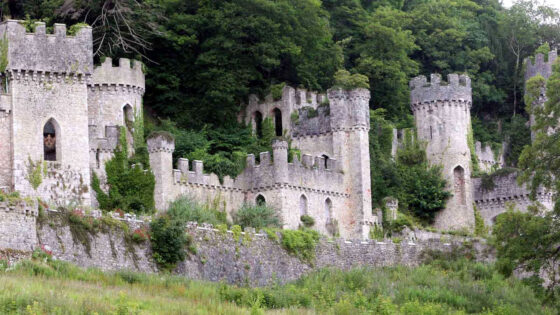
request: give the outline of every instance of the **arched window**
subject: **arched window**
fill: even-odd
[[[56,161],[59,159],[60,155],[59,145],[59,141],[57,141],[57,136],[59,137],[59,134],[57,134],[58,126],[55,120],[51,118],[47,122],[44,126],[43,133],[44,161]]]
[[[274,118],[275,124],[275,132],[276,136],[282,136],[283,132],[282,123],[282,115],[281,111],[277,108],[276,107],[273,111]]]
[[[266,201],[264,196],[260,194],[256,197],[256,203],[258,206],[262,206],[266,205]]]
[[[254,114],[254,122],[255,132],[257,136],[257,137],[261,138],[262,136],[262,131],[263,117],[261,112],[257,111]]]
[[[307,199],[305,195],[301,195],[300,198],[300,205],[299,203],[300,211],[300,216],[307,215],[308,209]]]
[[[325,201],[324,209],[325,213],[326,223],[330,223],[332,219],[332,201],[328,197]]]
[[[130,128],[129,124],[133,122],[134,118],[133,107],[128,104],[123,107],[123,125],[124,125]]]
[[[466,201],[465,182],[464,170],[461,166],[457,166],[454,170],[454,193],[460,205],[466,205]]]
[[[329,157],[326,155],[322,155],[322,156],[324,159],[324,168],[327,169],[328,169],[328,163]]]

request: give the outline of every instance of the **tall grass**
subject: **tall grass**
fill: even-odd
[[[552,310],[542,306],[532,290],[517,280],[503,278],[492,266],[460,259],[456,261],[433,261],[429,264],[414,268],[406,267],[363,268],[346,271],[325,269],[312,273],[293,283],[262,288],[251,288],[189,280],[179,276],[156,274],[145,274],[128,271],[112,272],[103,272],[97,269],[82,269],[68,263],[35,256],[34,260],[23,261],[13,267],[0,271],[0,314],[259,314],[264,313],[287,314],[478,314],[554,314]]]

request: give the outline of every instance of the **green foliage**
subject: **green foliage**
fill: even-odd
[[[346,90],[350,90],[358,88],[364,88],[369,89],[369,80],[367,76],[356,73],[351,75],[350,72],[342,69],[337,71],[334,75],[334,87],[339,88]]]
[[[42,161],[38,161],[34,162],[31,158],[32,157],[28,157],[28,161],[26,167],[27,167],[27,171],[26,178],[30,184],[33,188],[35,190],[40,186],[43,180],[43,171],[42,169],[43,165]]]
[[[508,211],[499,215],[493,228],[494,244],[497,251],[497,265],[502,273],[508,277],[517,268],[538,275],[542,273],[549,280],[542,295],[549,304],[558,303],[559,292],[558,288],[557,267],[555,262],[559,258],[558,247],[560,240],[560,223],[556,214],[548,212],[544,215],[538,215],[537,209],[533,207],[529,212],[523,213],[516,210],[510,205]],[[542,287],[543,281],[537,277],[530,282],[536,290]]]
[[[215,225],[223,224],[227,223],[225,209],[221,210],[216,207],[218,206],[211,203],[207,205],[201,205],[190,198],[184,196],[177,199],[171,203],[167,211],[169,216],[182,222],[189,222],[208,223]]]
[[[244,228],[249,227],[254,227],[257,231],[263,228],[281,227],[281,223],[280,219],[278,215],[274,209],[268,206],[264,205],[249,205],[245,204],[236,212],[232,215],[234,224],[236,224]]]
[[[306,116],[307,118],[311,118],[318,117],[319,115],[319,111],[316,109],[310,106],[305,106],[300,109],[305,112],[306,112]]]
[[[445,182],[442,177],[440,167],[428,165],[424,148],[424,144],[417,140],[412,129],[404,130],[403,145],[397,152],[396,162],[391,158],[392,136],[393,125],[385,119],[383,110],[371,111],[370,117],[371,121],[370,140],[370,154],[371,166],[372,200],[374,206],[382,207],[384,198],[388,196],[396,197],[399,201],[399,207],[401,211],[410,212],[426,223],[430,223],[437,212],[445,207],[445,202],[451,196],[445,189]]]
[[[74,36],[83,28],[85,27],[89,27],[90,26],[86,23],[76,23],[68,28],[67,33],[67,35]]]
[[[469,149],[471,158],[471,162],[472,174],[476,174],[480,173],[480,169],[478,161],[478,157],[477,157],[475,148],[474,137],[472,127],[471,125],[468,126],[467,135],[467,142]]]
[[[281,243],[282,247],[290,253],[296,256],[305,262],[312,263],[315,257],[315,249],[320,237],[319,233],[316,231],[304,228],[302,229],[294,230],[284,229],[279,231],[281,235]]]
[[[384,232],[382,227],[376,224],[373,228],[374,229],[370,229],[370,231],[369,238],[374,240],[381,241],[384,239]]]
[[[283,82],[282,83],[276,84],[270,86],[270,92],[272,97],[274,101],[277,101],[281,99],[283,90],[287,83]]]
[[[101,209],[106,210],[120,209],[126,212],[143,213],[151,213],[155,210],[154,205],[154,194],[155,180],[153,174],[149,171],[145,172],[143,168],[138,165],[130,166],[134,159],[128,159],[128,147],[124,127],[121,128],[119,143],[112,159],[106,162],[105,167],[109,189],[107,193],[101,189],[99,179],[95,173],[92,177],[92,188],[96,193],[99,204]]]
[[[544,78],[538,76],[533,78],[527,82],[527,91],[525,96],[528,109],[535,117],[535,122],[532,127],[535,137],[531,145],[526,145],[520,156],[519,161],[519,166],[522,170],[519,177],[519,181],[529,183],[531,190],[531,196],[535,198],[538,188],[542,186],[555,192],[560,190],[560,168],[558,165],[557,160],[560,155],[560,133],[556,127],[560,118],[560,65],[556,62],[552,68],[552,74],[546,82],[546,95],[547,99],[543,106],[539,106],[535,103],[544,85]],[[560,211],[560,204],[557,197],[554,197],[554,209],[556,212]]]
[[[150,240],[153,253],[153,257],[157,264],[163,269],[172,270],[177,263],[185,259],[185,248],[189,246],[191,242],[191,240],[185,232],[184,222],[183,222],[168,215],[162,215],[151,222],[150,226],[151,236]]]
[[[303,224],[304,227],[311,228],[315,223],[315,219],[312,217],[308,215],[302,215],[300,218],[300,220]]]
[[[483,237],[487,236],[488,232],[488,227],[485,226],[484,220],[481,215],[480,212],[477,207],[473,203],[474,212],[475,226],[474,231],[474,235],[478,236]]]
[[[543,54],[544,56],[545,61],[548,61],[548,54],[550,51],[550,46],[548,42],[545,42],[536,49],[534,55],[533,57],[532,55],[532,60],[534,63],[534,56],[535,56],[538,54]]]
[[[6,69],[8,65],[8,56],[9,50],[8,52],[9,44],[6,33],[4,36],[0,41],[0,73],[3,73]]]
[[[552,309],[543,308],[532,290],[518,280],[506,279],[497,272],[494,266],[471,261],[462,256],[458,256],[454,259],[445,259],[433,259],[431,263],[414,268],[407,267],[361,268],[345,271],[329,268],[313,272],[292,283],[260,288],[233,287],[225,285],[220,286],[220,297],[241,306],[251,306],[257,298],[261,301],[259,305],[266,310],[278,310],[296,307],[312,308],[316,313],[325,314],[462,314],[470,313],[485,314],[552,314]]]

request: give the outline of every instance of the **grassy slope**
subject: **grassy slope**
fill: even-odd
[[[553,314],[550,310],[543,308],[531,290],[516,280],[503,278],[490,266],[462,261],[445,265],[435,263],[415,268],[400,267],[365,269],[357,269],[347,272],[326,269],[313,273],[297,282],[282,286],[255,289],[241,288],[219,284],[188,280],[182,277],[163,275],[150,275],[128,272],[106,273],[93,269],[81,269],[67,263],[37,257],[32,261],[25,261],[15,267],[0,272],[0,313],[48,314],[258,314],[262,312],[280,314],[460,314],[470,313],[491,314]]]

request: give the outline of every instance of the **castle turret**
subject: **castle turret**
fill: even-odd
[[[553,50],[548,53],[548,58],[549,59],[545,60],[545,55],[539,53],[534,57],[534,61],[530,58],[525,59],[526,70],[525,77],[525,82],[537,75],[540,75],[547,79],[551,76],[552,72],[552,66],[555,62],[557,58],[557,50]],[[546,101],[546,90],[541,91],[541,97],[537,100],[537,104],[532,104],[538,106],[542,106]],[[535,117],[531,114],[530,119],[530,125],[533,126],[535,122]],[[535,135],[531,129],[531,138],[534,139]]]
[[[173,161],[172,154],[175,148],[175,143],[173,137],[168,133],[164,132],[160,132],[154,134],[147,139],[147,143],[149,156],[150,166],[155,178],[155,185],[154,194],[155,206],[157,210],[165,210],[170,202],[172,187],[174,181],[173,168]],[[201,164],[199,168],[203,168]]]
[[[474,227],[474,219],[471,178],[471,155],[467,137],[472,131],[471,127],[470,110],[472,103],[470,78],[466,75],[448,74],[448,82],[442,82],[439,74],[432,74],[430,82],[423,76],[419,76],[411,80],[410,84],[411,94],[411,108],[415,118],[419,140],[427,143],[426,151],[428,159],[432,165],[441,165],[444,178],[447,180],[447,188],[453,195],[448,201],[445,209],[439,212],[436,217],[435,224],[437,228],[447,230],[451,229],[470,228]]]
[[[12,141],[10,148],[0,144],[0,148],[8,150],[0,153],[0,162],[9,163],[9,175],[4,168],[1,185],[20,192],[24,196],[41,197],[44,201],[64,204],[71,201],[89,204],[90,196],[88,186],[90,182],[88,143],[87,87],[86,82],[90,79],[93,68],[92,29],[88,26],[81,27],[74,35],[68,34],[65,24],[54,24],[53,33],[49,34],[43,22],[36,22],[34,32],[28,32],[22,21],[8,20],[0,23],[0,42],[8,51],[2,58],[7,62],[1,71],[5,85],[2,89],[0,100],[0,112],[9,113],[9,118],[0,124],[9,126],[1,128],[9,131],[9,139],[2,139],[0,142]],[[29,173],[37,169],[39,164],[47,167],[41,181],[31,181]],[[62,184],[60,177],[66,179]]]
[[[340,161],[341,170],[344,174],[344,189],[351,194],[344,211],[348,212],[339,216],[345,234],[341,237],[355,237],[368,238],[371,225],[375,222],[372,212],[371,203],[371,190],[369,144],[369,106],[370,92],[366,89],[345,90],[339,89],[332,89],[327,92],[330,103],[330,119],[333,133],[332,140],[333,155]]]
[[[132,136],[134,126],[133,122],[137,117],[142,118],[142,99],[145,89],[145,79],[141,62],[124,58],[120,58],[118,67],[113,67],[113,62],[111,58],[106,58],[102,64],[94,69],[91,81],[88,85],[88,112],[90,120],[90,124],[97,126],[98,133],[95,137],[102,138],[108,136],[101,133],[105,128],[105,126],[126,126],[127,134],[127,140],[131,146],[133,141]]]
[[[274,140],[272,144],[274,164],[273,162],[275,183],[284,184],[289,182],[288,165],[288,143],[283,140]]]

